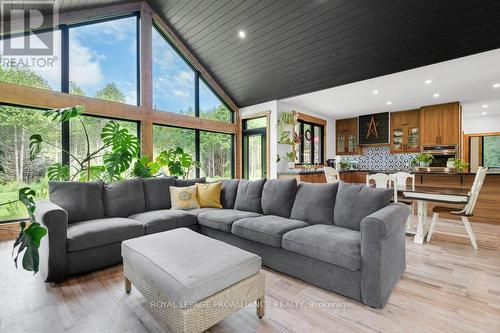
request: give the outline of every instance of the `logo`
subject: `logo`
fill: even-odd
[[[1,66],[6,67],[40,68],[53,67],[58,55],[55,52],[55,34],[57,33],[58,21],[58,9],[57,0],[43,0],[31,1],[9,0],[0,0],[0,8],[1,20],[0,33],[2,37],[0,41],[1,51]]]

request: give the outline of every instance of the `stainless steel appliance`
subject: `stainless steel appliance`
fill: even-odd
[[[447,170],[447,162],[449,158],[458,158],[458,149],[457,145],[424,145],[421,149],[422,153],[431,154],[434,158],[431,163],[429,169],[432,171],[443,171]]]

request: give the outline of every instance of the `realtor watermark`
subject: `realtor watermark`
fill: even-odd
[[[57,29],[59,24],[58,0],[37,0],[30,1],[8,0],[0,0],[0,14],[1,18],[0,33],[2,37],[0,41],[0,66],[6,68],[39,70],[44,69],[51,69],[55,67],[58,60],[57,48],[59,33]]]
[[[349,309],[352,307],[351,303],[345,302],[310,301],[273,301],[265,300],[265,308],[294,309],[319,309],[342,310]],[[169,301],[150,301],[150,307],[155,308],[175,308],[180,307],[184,308],[188,307],[217,308],[242,308],[248,306],[256,306],[255,302],[220,301],[210,302],[183,302],[180,304]]]

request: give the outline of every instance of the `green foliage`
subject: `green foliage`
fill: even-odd
[[[286,158],[288,161],[289,162],[295,162],[296,158],[296,152],[294,149],[293,151],[286,153]]]
[[[64,122],[68,121],[73,118],[75,118],[81,115],[85,110],[86,109],[82,106],[76,106],[72,107],[69,107],[58,109],[49,110],[44,113],[45,116],[49,118],[53,121]]]
[[[192,167],[198,167],[198,164],[194,161],[192,157],[181,148],[177,147],[176,149],[172,149],[165,151],[161,152],[156,159],[156,164],[160,166],[161,172],[165,166],[168,170],[168,174],[172,176],[178,176],[186,179],[189,174]]]
[[[41,152],[42,144],[43,141],[41,135],[37,134],[33,134],[30,138],[30,145],[29,143],[30,150],[30,160],[34,161],[40,152]]]
[[[142,156],[141,158],[137,159],[137,160],[134,164],[132,170],[132,174],[134,177],[141,178],[148,178],[153,177],[154,173],[152,172],[151,163],[148,156]]]
[[[343,160],[339,162],[339,164],[340,168],[345,169],[349,169],[351,165],[350,164],[348,161]]]
[[[456,159],[454,160],[455,164],[455,169],[457,172],[461,172],[468,168],[469,164],[470,163],[467,163],[461,159]]]
[[[415,166],[420,164],[421,163],[427,164],[431,163],[434,158],[434,156],[430,154],[426,153],[421,153],[414,157],[411,163],[412,166]]]
[[[68,165],[64,165],[60,163],[53,163],[55,164],[49,166],[47,170],[47,175],[50,180],[66,181],[69,180],[70,176],[70,170]]]
[[[500,135],[494,136],[483,136],[483,152],[484,166],[489,168],[496,167],[496,168],[500,167]]]
[[[34,200],[36,194],[34,190],[28,187],[23,187],[18,192],[18,199],[16,200],[0,204],[0,206],[11,205],[20,202],[25,206],[31,221],[30,225],[26,228],[26,222],[20,222],[20,232],[13,245],[12,254],[16,268],[18,267],[18,260],[20,255],[22,254],[22,265],[25,270],[32,271],[35,273],[39,271],[39,256],[38,247],[39,249],[41,239],[47,234],[47,230],[41,226],[36,221],[34,213],[36,208]]]
[[[1,173],[5,173],[5,171],[1,163],[0,164],[0,171]],[[5,154],[1,149],[0,151],[0,157],[6,156],[5,155]]]
[[[96,98],[117,102],[124,103],[126,100],[125,96],[118,88],[115,83],[109,83],[101,89],[100,90],[96,92],[95,97]]]

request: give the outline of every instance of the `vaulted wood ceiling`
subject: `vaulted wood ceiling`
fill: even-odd
[[[366,79],[456,58],[500,47],[500,1],[490,0],[418,0],[202,0],[148,0],[149,5],[163,17],[239,106],[246,106],[265,101],[287,97]],[[70,10],[123,1],[61,0],[62,10]],[[238,30],[246,31],[246,38],[242,40],[238,38]]]

